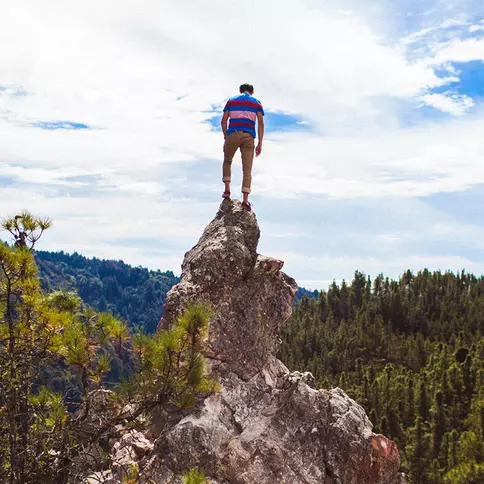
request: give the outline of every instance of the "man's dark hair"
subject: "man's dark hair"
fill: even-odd
[[[245,84],[240,85],[239,92],[240,90],[240,93],[248,92],[253,95],[254,89],[253,85],[245,83]]]

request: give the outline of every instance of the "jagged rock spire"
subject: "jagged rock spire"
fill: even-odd
[[[281,271],[283,262],[256,254],[260,232],[255,215],[244,210],[238,201],[225,200],[195,247],[186,254],[183,264],[181,282],[168,293],[165,315],[160,323],[160,327],[169,327],[189,301],[203,299],[209,301],[214,310],[209,336],[211,372],[220,382],[221,390],[205,400],[199,412],[189,415],[158,437],[153,454],[144,462],[146,478],[165,479],[156,482],[177,482],[175,475],[190,467],[202,468],[213,483],[262,484],[301,484],[306,483],[343,484],[401,484],[407,481],[399,472],[400,460],[396,445],[383,436],[373,434],[372,426],[363,409],[339,389],[318,391],[310,386],[311,374],[291,373],[276,357],[279,341],[279,328],[290,315],[297,287],[295,281]]]
[[[258,255],[257,250],[260,232],[254,213],[243,209],[240,202],[226,199],[222,204],[216,216],[205,230],[197,245],[186,254],[182,266],[181,282],[168,293],[164,316],[159,327],[169,327],[188,302],[196,300],[207,300],[215,311],[210,324],[209,344],[213,357],[230,365],[231,370],[241,378],[247,380],[260,371],[271,358],[275,358],[279,343],[279,326],[290,317],[292,304],[297,290],[296,281],[280,271],[283,265],[282,261]]]
[[[220,382],[220,391],[207,397],[195,412],[177,419],[153,416],[154,426],[148,434],[150,441],[145,443],[143,435],[132,433],[125,439],[127,447],[113,448],[113,470],[103,472],[108,482],[121,482],[115,467],[117,461],[138,455],[140,449],[148,454],[138,460],[140,483],[181,483],[179,476],[190,468],[202,469],[212,484],[406,484],[406,478],[399,472],[400,458],[395,444],[384,437],[373,433],[372,426],[363,409],[338,388],[330,390],[315,390],[312,375],[289,371],[276,357],[279,341],[279,328],[290,315],[297,287],[295,281],[281,271],[282,261],[257,255],[257,248],[260,232],[255,215],[244,210],[238,201],[225,200],[195,247],[186,254],[183,262],[181,282],[168,293],[164,316],[159,325],[161,329],[169,327],[189,302],[203,300],[210,302],[214,312],[210,325],[207,357],[210,373]]]

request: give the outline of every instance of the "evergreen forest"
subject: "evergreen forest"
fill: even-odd
[[[320,388],[340,387],[364,407],[376,431],[393,439],[398,445],[404,469],[414,484],[484,484],[484,278],[465,273],[445,273],[423,270],[416,275],[408,271],[398,280],[392,280],[380,275],[373,280],[357,271],[351,283],[332,284],[327,291],[308,291],[302,288],[298,292],[292,318],[283,326],[280,358],[292,370],[312,371]],[[167,291],[179,281],[172,272],[150,271],[140,267],[132,267],[122,262],[86,258],[81,255],[38,251],[36,256],[43,288],[49,290],[59,289],[76,291],[84,302],[101,311],[108,311],[127,321],[130,327],[143,327],[148,334],[154,332],[161,316]],[[56,378],[51,373],[46,379]]]
[[[162,315],[166,294],[179,280],[172,272],[151,271],[145,268],[129,266],[122,261],[108,260],[103,260],[95,258],[90,259],[76,253],[70,254],[59,252],[37,251],[35,255],[40,274],[41,285],[45,291],[60,290],[77,292],[83,302],[101,311],[109,312],[127,321],[131,327],[141,326],[148,333],[153,333]]]
[[[380,275],[372,281],[357,271],[351,283],[332,284],[327,291],[320,292],[318,298],[304,298],[296,304],[292,317],[283,329],[280,357],[290,369],[306,370],[312,372],[319,386],[325,388],[340,387],[364,407],[374,426],[374,430],[393,439],[398,445],[404,468],[413,484],[480,484],[484,483],[484,278],[465,273],[453,274],[425,270],[414,275],[409,270],[398,280],[391,280]]]

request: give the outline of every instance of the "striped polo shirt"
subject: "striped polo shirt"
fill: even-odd
[[[227,102],[223,112],[229,111],[229,126],[227,132],[227,136],[234,132],[242,130],[251,134],[254,138],[256,137],[255,126],[256,125],[257,113],[260,112],[264,115],[264,111],[261,102],[247,93],[245,93],[232,97]]]

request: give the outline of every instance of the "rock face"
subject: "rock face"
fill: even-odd
[[[338,388],[330,391],[315,389],[312,374],[291,372],[276,358],[280,326],[290,315],[297,287],[295,281],[281,271],[283,263],[278,260],[258,255],[257,246],[260,234],[255,215],[244,210],[238,201],[224,200],[215,218],[207,227],[197,245],[185,255],[180,283],[168,293],[164,317],[160,322],[160,328],[169,328],[189,301],[208,300],[215,311],[210,325],[206,356],[211,373],[220,382],[220,392],[207,397],[199,409],[155,436],[153,449],[145,442],[147,455],[139,461],[141,482],[179,483],[177,476],[191,467],[202,469],[213,484],[402,484],[408,481],[399,473],[400,459],[396,445],[383,436],[373,434],[372,426],[363,409]]]
[[[186,254],[182,266],[181,282],[168,293],[164,316],[159,326],[168,329],[189,301],[204,299],[208,301],[216,312],[210,323],[209,345],[216,360],[227,363],[231,371],[243,380],[248,380],[260,372],[270,359],[274,359],[278,347],[279,325],[289,318],[297,287],[294,280],[280,271],[283,265],[281,261],[258,255],[256,251],[260,234],[255,215],[242,208],[240,202],[225,200],[215,218],[207,227],[197,245]]]

